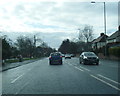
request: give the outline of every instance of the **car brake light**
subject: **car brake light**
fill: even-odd
[[[63,57],[61,56],[60,56],[61,58]]]

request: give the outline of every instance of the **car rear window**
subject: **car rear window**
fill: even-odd
[[[62,54],[58,53],[52,53],[51,56],[60,56]]]

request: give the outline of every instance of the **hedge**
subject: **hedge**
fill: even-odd
[[[113,48],[109,48],[109,55],[113,55],[119,57],[120,57],[120,47],[111,47]]]

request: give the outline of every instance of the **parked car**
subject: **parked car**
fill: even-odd
[[[99,65],[99,59],[97,55],[93,52],[84,52],[80,55],[79,60],[79,62],[85,64],[94,64]]]
[[[62,64],[62,54],[59,52],[54,52],[50,54],[49,59],[49,63],[50,65],[55,64]]]
[[[68,59],[66,58],[71,59],[71,54],[65,54],[65,59]]]

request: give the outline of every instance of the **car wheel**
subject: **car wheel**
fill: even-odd
[[[49,64],[52,65],[51,61],[50,60]]]
[[[86,64],[83,60],[83,64],[86,65]]]
[[[63,64],[62,59],[60,63],[62,65]]]
[[[79,60],[80,65],[82,63],[80,57]]]
[[[81,64],[81,60],[79,60],[80,65]]]
[[[99,65],[99,63],[96,63],[96,65]]]

